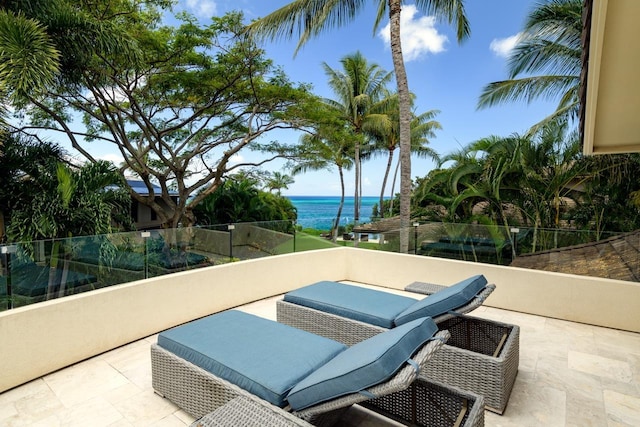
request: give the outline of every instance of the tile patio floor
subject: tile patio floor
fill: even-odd
[[[640,334],[580,324],[480,306],[472,315],[520,326],[520,367],[514,388],[504,416],[485,411],[485,426],[524,426],[595,427],[640,426]],[[123,427],[127,426],[182,427],[191,423],[193,418],[168,401],[155,394],[152,390],[149,346],[156,341],[156,336],[151,336],[50,374],[0,394],[0,426],[96,426]],[[346,415],[342,425],[348,427],[365,427],[395,425],[382,420],[358,407],[353,407]],[[239,309],[275,320],[275,302],[277,297],[245,305]]]

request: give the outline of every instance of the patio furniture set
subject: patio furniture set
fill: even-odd
[[[415,282],[405,289],[428,296],[420,300],[358,286],[334,282],[320,282],[289,292],[277,305],[277,322],[233,310],[218,313],[163,332],[151,349],[153,389],[198,419],[193,426],[289,426],[334,425],[344,411],[355,403],[403,424],[423,426],[484,426],[484,409],[502,413],[506,406],[518,369],[519,327],[464,315],[481,305],[495,287],[480,274],[448,287]]]

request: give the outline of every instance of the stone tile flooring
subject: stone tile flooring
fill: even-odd
[[[485,425],[490,426],[532,426],[601,427],[640,426],[640,334],[592,326],[485,307],[473,311],[474,316],[520,325],[520,366],[513,391],[504,416],[485,411]],[[146,426],[165,427],[189,425],[194,419],[170,402],[153,393],[151,385],[149,346],[156,341],[156,336],[151,336],[61,370],[0,394],[0,426],[114,426]],[[366,427],[394,425],[358,407],[354,407],[347,412],[342,425],[348,427]],[[249,304],[239,309],[275,320],[275,301],[278,297]]]

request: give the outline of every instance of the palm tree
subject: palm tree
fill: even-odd
[[[329,80],[329,85],[337,96],[337,100],[324,100],[328,105],[334,109],[341,112],[356,136],[354,148],[355,182],[354,209],[354,225],[358,226],[360,209],[361,165],[361,147],[366,137],[365,128],[373,129],[381,126],[386,117],[380,114],[370,114],[386,93],[386,85],[392,77],[392,74],[382,69],[376,64],[369,63],[359,52],[341,58],[343,70],[332,69],[328,64],[322,63]],[[357,237],[353,244],[357,245]]]
[[[69,250],[64,244],[64,239],[74,236],[86,236],[110,233],[113,229],[113,224],[123,224],[130,228],[130,199],[124,178],[110,162],[100,161],[77,168],[73,168],[61,162],[49,163],[40,174],[28,178],[39,191],[29,194],[29,202],[23,204],[12,212],[11,221],[6,234],[14,241],[30,242],[43,239],[54,239],[51,251],[50,261],[49,284],[47,297],[53,297],[52,292],[56,282],[56,271],[62,259],[62,273],[58,297],[64,295],[66,279],[68,274]],[[27,246],[27,250],[34,249]]]
[[[431,171],[427,177],[421,181],[415,193],[416,204],[426,206],[434,203],[446,207],[446,219],[451,222],[463,221],[471,218],[473,206],[479,201],[464,196],[464,191],[471,186],[478,180],[483,170],[483,165],[475,148],[470,145],[440,158],[437,169]],[[447,168],[443,165],[451,163]]]
[[[266,186],[269,191],[276,190],[277,194],[281,196],[281,190],[283,189],[287,190],[289,185],[294,183],[294,179],[290,176],[276,171],[271,174],[266,180]]]
[[[558,118],[565,120],[578,117],[580,76],[582,68],[581,59],[582,48],[581,44],[583,0],[544,0],[529,15],[522,35],[508,60],[509,79],[491,83],[484,88],[478,103],[480,109],[504,103],[523,100],[529,102],[542,98],[547,99],[560,99],[556,111],[535,126],[533,132],[545,123]],[[526,77],[516,78],[522,75]]]
[[[367,6],[365,1],[342,0],[295,0],[263,18],[252,23],[248,28],[252,33],[271,39],[282,37],[290,38],[296,34],[300,35],[296,51],[312,37],[319,35],[325,29],[345,25]],[[400,201],[400,217],[401,227],[407,231],[401,233],[400,252],[407,252],[409,245],[409,235],[411,192],[411,133],[410,129],[411,115],[411,101],[407,77],[403,59],[400,33],[400,14],[403,0],[378,0],[373,3],[377,6],[377,14],[374,24],[374,34],[378,28],[384,16],[388,13],[390,20],[390,42],[399,99],[400,135],[401,190]],[[418,9],[439,19],[455,24],[457,38],[460,42],[469,36],[470,31],[464,8],[464,0],[415,0],[415,4]]]
[[[385,211],[383,207],[384,195],[393,160],[394,153],[399,145],[399,111],[397,102],[398,100],[397,96],[389,97],[389,102],[385,103],[383,112],[388,118],[382,127],[373,129],[369,132],[376,143],[375,152],[384,152],[387,156],[387,163],[381,189],[379,203],[379,213],[382,218]],[[420,157],[430,157],[434,159],[438,158],[437,153],[426,145],[429,143],[429,138],[435,137],[434,129],[441,129],[440,123],[432,119],[440,112],[437,110],[431,110],[417,116],[413,115],[411,123],[411,134],[412,152]],[[393,198],[396,178],[398,173],[400,162],[398,162],[393,176],[393,184],[391,187],[391,204],[389,212],[393,212]]]
[[[306,134],[301,137],[302,144],[300,160],[293,166],[292,171],[294,175],[312,170],[316,171],[336,167],[339,175],[341,190],[341,197],[339,207],[330,232],[334,243],[337,239],[337,234],[344,204],[345,193],[344,170],[350,170],[354,163],[352,159],[354,143],[359,138],[348,127],[325,125],[320,127],[315,134]]]
[[[0,193],[0,241],[5,241],[6,237],[5,232],[6,225],[11,221],[11,212],[30,202],[34,194],[41,190],[41,182],[48,182],[51,178],[51,165],[62,162],[66,154],[61,147],[56,144],[46,141],[40,143],[33,139],[18,135],[3,134],[2,147],[2,152],[0,156]],[[43,180],[39,178],[44,175]]]

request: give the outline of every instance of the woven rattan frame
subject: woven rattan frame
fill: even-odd
[[[190,427],[231,427],[248,426],[281,427],[311,427],[312,425],[301,419],[294,416],[278,407],[261,402],[257,399],[242,395],[238,396],[192,423]]]
[[[433,320],[443,329],[454,323],[466,322],[469,328],[456,328],[456,333],[469,330],[470,336],[462,341],[456,340],[456,346],[448,342],[434,357],[426,368],[423,377],[467,390],[485,397],[486,409],[502,414],[505,409],[516,378],[519,362],[519,326],[511,325],[465,316],[455,313],[448,313]],[[388,329],[284,301],[280,299],[277,303],[277,321],[338,341],[350,346]],[[489,285],[473,301],[457,310],[458,313],[466,313],[480,306],[496,286]],[[501,348],[499,354],[493,355],[493,351],[480,351],[479,349],[491,347],[495,350],[499,344]]]
[[[408,364],[394,375],[392,379],[369,389],[364,393],[357,393],[341,397],[291,414],[198,367],[153,343],[151,347],[152,375],[152,384],[155,391],[173,402],[196,418],[206,416],[201,421],[211,420],[211,426],[226,424],[216,424],[221,412],[233,411],[231,407],[222,408],[226,405],[234,406],[239,403],[228,403],[239,397],[251,400],[252,404],[267,405],[270,413],[266,414],[260,411],[266,418],[275,420],[273,425],[309,425],[302,423],[297,423],[298,419],[310,422],[314,425],[333,425],[340,414],[351,405],[371,399],[403,391],[416,380],[418,373],[413,366]],[[442,344],[449,336],[448,331],[440,331],[433,340],[424,345],[412,358],[423,370],[427,365],[427,361],[442,348]],[[484,422],[484,413],[480,410],[469,419],[465,426],[481,426]],[[483,397],[470,395],[472,400],[482,407]],[[220,410],[217,415],[210,412]],[[242,417],[242,413],[233,416]],[[424,424],[429,426],[439,424]]]

